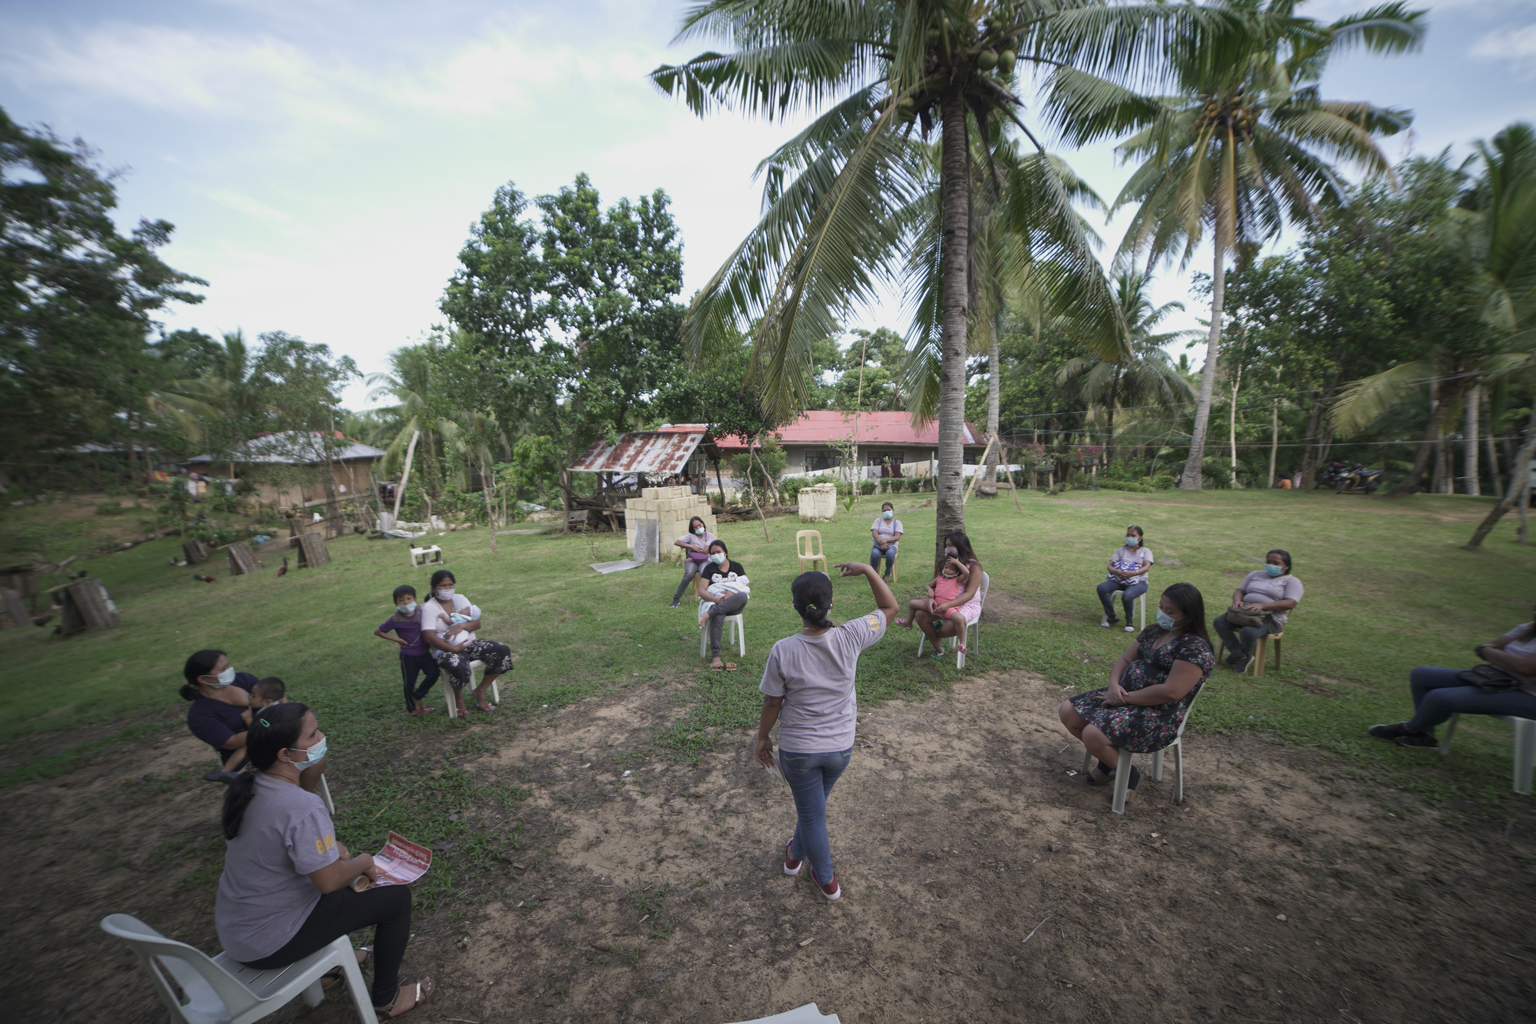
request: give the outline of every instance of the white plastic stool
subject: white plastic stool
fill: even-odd
[[[1533,787],[1533,777],[1536,773],[1536,720],[1509,716],[1499,716],[1512,725],[1514,730],[1513,790],[1523,795],[1531,795]],[[1460,717],[1458,712],[1446,722],[1438,752],[1443,756],[1449,753],[1453,736]]]
[[[424,565],[443,564],[444,560],[440,547],[436,545],[423,548],[411,548],[410,553],[411,567],[416,568]]]
[[[478,685],[478,679],[483,677],[485,666],[481,660],[475,660],[470,663],[471,673],[470,690]],[[448,714],[450,718],[458,718],[457,703],[450,692],[447,696]],[[491,682],[492,704],[500,704],[499,689],[499,677]],[[447,684],[451,689],[451,683]]]
[[[724,616],[722,624],[722,645],[727,647],[733,642],[731,628],[735,628],[735,640],[738,644],[740,656],[745,656],[744,620],[742,612],[732,615]],[[700,657],[706,657],[708,649],[708,640],[707,627],[700,627],[701,638]]]

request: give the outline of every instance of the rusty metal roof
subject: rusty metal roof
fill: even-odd
[[[689,433],[653,431],[625,433],[614,446],[601,441],[596,442],[569,468],[574,471],[589,472],[672,474],[680,472],[705,436],[703,430]]]

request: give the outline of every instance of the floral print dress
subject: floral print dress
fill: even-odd
[[[1105,735],[1116,748],[1139,753],[1148,753],[1163,749],[1174,741],[1193,701],[1214,667],[1215,656],[1208,642],[1195,634],[1182,634],[1159,649],[1153,645],[1168,631],[1154,624],[1143,630],[1137,639],[1137,657],[1121,675],[1120,686],[1128,693],[1166,681],[1175,661],[1189,661],[1201,669],[1201,680],[1180,700],[1149,706],[1130,704],[1107,706],[1100,702],[1108,687],[1086,692],[1070,699],[1074,709]]]

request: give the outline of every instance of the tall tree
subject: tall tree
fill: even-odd
[[[772,120],[814,108],[822,111],[813,123],[759,165],[766,178],[763,218],[696,297],[684,325],[685,342],[696,359],[733,328],[754,332],[754,374],[761,379],[765,401],[781,415],[804,405],[808,391],[803,353],[844,311],[905,276],[919,224],[911,213],[931,195],[928,158],[909,136],[938,130],[939,247],[917,279],[938,268],[938,300],[917,320],[939,324],[939,482],[936,547],[943,532],[963,527],[962,452],[968,330],[971,318],[972,166],[970,138],[979,133],[990,146],[995,114],[1019,125],[1023,103],[1014,93],[1016,63],[1030,64],[1049,80],[1074,67],[1081,80],[1139,82],[1169,39],[1201,40],[1233,31],[1231,23],[1193,6],[1078,4],[1065,6],[1038,0],[851,0],[847,2],[707,0],[686,13],[679,38],[709,37],[726,43],[731,53],[707,52],[682,65],[659,67],[652,81],[699,114],[730,107]],[[1080,233],[1040,232],[1036,246],[1014,254],[1035,261],[1062,310],[1114,317],[1102,275]],[[1060,225],[1076,220],[1066,191],[1048,164],[1036,164],[1039,185],[1012,197]],[[1124,339],[1110,326],[1103,331],[1118,345]]]
[[[1137,205],[1122,244],[1122,254],[1147,252],[1148,265],[1177,253],[1185,266],[1206,239],[1213,249],[1212,302],[1206,356],[1182,487],[1200,489],[1222,326],[1227,258],[1276,235],[1286,219],[1302,223],[1312,220],[1319,203],[1342,203],[1346,186],[1330,161],[1347,160],[1371,173],[1390,174],[1390,166],[1374,140],[1406,129],[1412,118],[1407,111],[1321,98],[1319,80],[1331,58],[1360,45],[1378,54],[1416,50],[1423,37],[1423,14],[1395,1],[1326,24],[1294,14],[1302,0],[1217,0],[1209,7],[1242,29],[1216,36],[1206,45],[1169,45],[1166,95],[1141,97],[1069,74],[1056,78],[1058,123],[1067,139],[1078,144],[1135,131],[1117,152],[1138,165],[1114,205]]]

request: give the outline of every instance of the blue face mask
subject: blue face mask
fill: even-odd
[[[722,553],[717,552],[710,555],[710,561],[717,565],[721,565],[725,563],[727,559],[726,555]]]
[[[893,519],[894,512],[890,510],[886,510],[882,512],[882,517],[887,520]]]
[[[1128,535],[1125,539],[1125,546],[1132,548],[1137,547],[1140,543],[1139,538],[1133,535]]]
[[[293,766],[300,771],[304,770],[317,764],[326,757],[327,743],[326,738],[322,736],[319,741],[307,750],[307,760],[300,762],[293,762]]]
[[[1285,573],[1285,567],[1282,565],[1266,564],[1265,570],[1269,577],[1273,578],[1281,576]]]
[[[1156,616],[1159,627],[1169,631],[1175,627],[1175,620],[1160,609],[1159,609]]]
[[[413,601],[408,603],[397,605],[397,610],[400,614],[408,616],[414,614],[418,606],[416,602]]]

